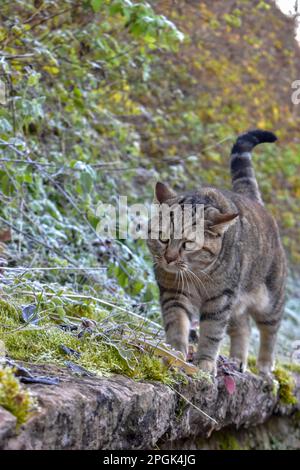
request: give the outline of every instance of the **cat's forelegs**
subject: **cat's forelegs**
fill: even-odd
[[[188,346],[190,326],[190,321],[185,309],[175,306],[170,309],[170,308],[163,312],[163,317],[166,336],[166,342],[172,346],[176,350],[182,352],[185,360],[188,352]]]
[[[229,315],[227,309],[226,311],[213,313],[202,313],[200,319],[200,335],[196,360],[198,366],[203,370],[215,376],[217,371],[216,364],[219,348],[222,340],[225,334]]]

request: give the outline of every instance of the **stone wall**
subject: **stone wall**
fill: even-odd
[[[205,381],[190,379],[187,384],[178,386],[176,390],[160,383],[136,382],[126,377],[115,375],[108,378],[88,377],[76,377],[68,371],[51,366],[29,366],[31,373],[59,377],[59,384],[53,385],[31,384],[27,386],[37,398],[38,406],[28,421],[17,430],[15,417],[5,410],[0,408],[0,449],[150,449],[154,448],[168,449],[223,448],[300,448],[300,422],[298,405],[282,405],[274,391],[273,384],[250,373],[243,374],[235,378],[236,390],[230,395],[224,383],[224,377],[220,376],[214,384],[210,384]]]

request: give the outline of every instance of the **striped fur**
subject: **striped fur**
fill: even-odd
[[[197,357],[197,362],[201,368],[214,374],[216,370],[216,360],[221,342],[226,332],[231,336],[231,356],[238,360],[243,370],[246,367],[250,332],[250,316],[254,319],[260,332],[260,347],[258,359],[258,366],[262,373],[269,373],[273,365],[276,336],[282,316],[284,304],[286,271],[286,261],[275,220],[264,208],[252,165],[250,151],[258,144],[264,142],[273,142],[277,139],[272,133],[256,130],[240,136],[233,147],[231,158],[231,168],[233,192],[208,187],[179,196],[162,183],[158,183],[156,189],[156,197],[159,203],[165,203],[171,206],[175,203],[184,204],[204,204],[205,235],[203,248],[197,246],[190,250],[186,239],[176,240],[171,236],[176,220],[172,223],[170,239],[162,240],[148,239],[148,245],[154,259],[156,279],[160,290],[160,300],[167,342],[185,355],[187,354],[190,323],[193,318],[200,316],[200,334]]]
[[[255,176],[254,170],[252,166],[251,154],[251,150],[257,145],[264,142],[275,142],[278,138],[272,133],[267,131],[255,130],[239,136],[232,149],[231,156],[231,170],[233,191],[237,193],[242,194],[261,203],[263,203]]]

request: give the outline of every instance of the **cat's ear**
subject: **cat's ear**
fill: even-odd
[[[235,224],[239,216],[239,214],[235,213],[229,213],[225,214],[219,214],[215,216],[209,229],[210,230],[216,233],[221,234],[225,233],[228,228],[234,224]]]
[[[176,193],[172,190],[166,185],[160,182],[158,182],[156,183],[155,192],[155,196],[157,201],[161,204],[168,200],[169,199],[176,197]]]

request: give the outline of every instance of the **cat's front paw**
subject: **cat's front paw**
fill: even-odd
[[[197,363],[198,367],[203,371],[213,376],[211,377],[216,377],[217,373],[216,363],[214,361],[206,360],[199,360]]]

